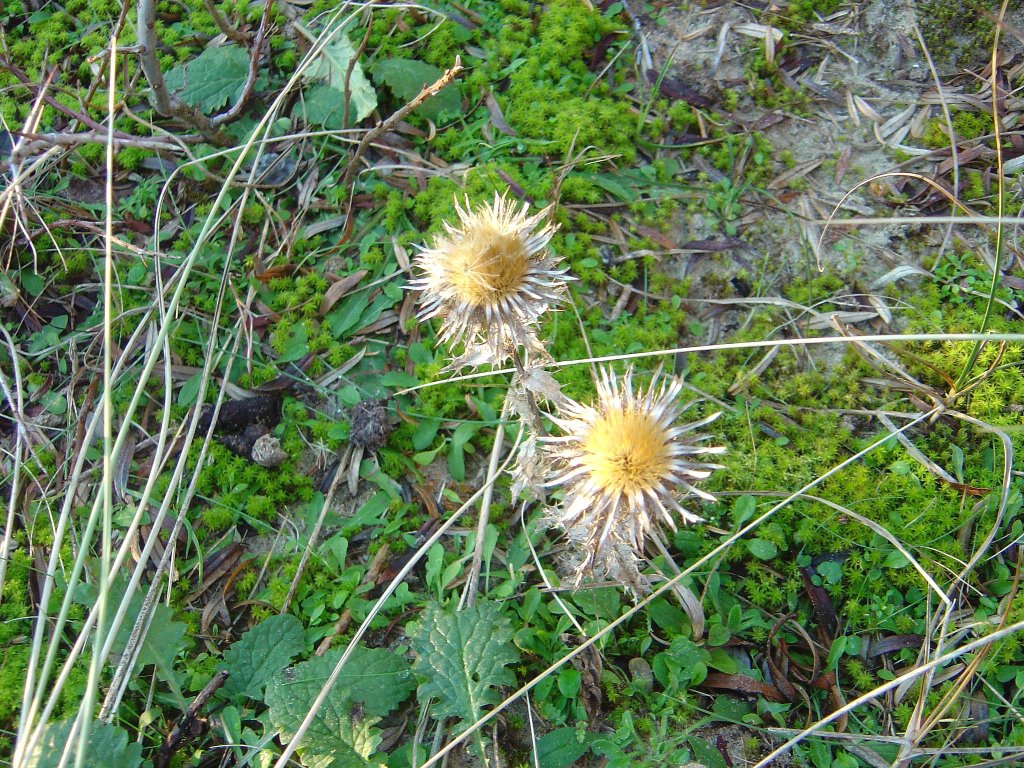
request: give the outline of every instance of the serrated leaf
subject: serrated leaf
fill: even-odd
[[[223,661],[218,668],[229,671],[229,675],[220,691],[229,697],[244,696],[256,699],[261,698],[265,687],[272,677],[283,669],[302,651],[304,646],[302,624],[291,614],[272,615],[246,632],[223,653]]]
[[[362,705],[364,713],[371,716],[384,716],[402,703],[416,687],[408,662],[397,654],[387,650],[358,647],[342,669],[333,690],[342,692],[348,700]],[[342,654],[342,649],[326,652],[322,657],[314,657],[293,667],[283,676],[290,681],[289,685],[295,690],[313,689],[315,695],[329,677]],[[269,705],[270,692],[268,687],[267,700]],[[282,678],[280,674],[275,676],[275,680]]]
[[[450,612],[436,603],[427,608],[413,638],[413,647],[417,655],[414,669],[424,680],[418,688],[419,699],[434,698],[433,714],[435,718],[458,717],[463,728],[475,721],[487,707],[499,703],[501,698],[495,689],[500,686],[509,686],[515,683],[514,674],[505,667],[519,660],[519,653],[510,641],[513,635],[512,628],[495,603],[482,602],[458,612]]]
[[[153,608],[153,613],[148,630],[141,640],[141,647],[138,654],[136,669],[149,665],[153,665],[159,678],[171,688],[177,702],[185,707],[185,700],[180,688],[179,675],[173,670],[173,663],[178,654],[186,647],[185,633],[187,628],[185,624],[173,620],[173,612],[167,605],[157,603]],[[144,590],[139,590],[131,596],[128,609],[115,639],[112,650],[115,657],[123,653],[127,646],[136,620],[142,607]],[[109,605],[114,606],[121,602],[128,584],[127,578],[115,578],[110,585],[108,593]],[[96,600],[96,587],[91,584],[83,584],[77,594],[78,601],[91,606]]]
[[[303,764],[312,768],[365,768],[369,765],[379,765],[368,760],[381,741],[379,729],[373,727],[379,718],[362,716],[346,690],[335,685],[317,712],[298,750]],[[267,687],[266,696],[271,724],[280,731],[280,740],[289,744],[323,686],[323,680],[313,681],[292,678],[293,669],[273,677]]]
[[[129,741],[128,733],[122,728],[104,723],[96,722],[91,726],[86,757],[84,761],[85,768],[138,768],[142,761],[142,744]],[[32,753],[28,757],[27,768],[56,768],[60,764],[63,751],[71,733],[73,723],[70,719],[48,724]],[[77,752],[77,737],[66,765],[74,765]]]
[[[423,87],[435,83],[443,74],[443,70],[435,66],[417,60],[407,59],[389,59],[380,62],[373,67],[372,76],[376,82],[386,84],[398,100],[407,102],[418,95]],[[418,114],[435,121],[457,117],[462,111],[462,101],[457,85],[453,83],[444,88],[436,95],[428,99],[416,110]]]
[[[356,52],[345,32],[339,32],[322,50],[320,54],[306,70],[305,75],[308,80],[318,80],[335,92],[335,97],[342,105],[342,113],[347,77],[350,96],[350,120],[354,123],[359,122],[371,113],[377,106],[376,94],[358,61],[352,66],[349,76],[349,67]]]
[[[206,113],[212,113],[237,100],[241,97],[248,74],[250,63],[250,54],[239,46],[228,45],[207,48],[195,59],[176,66],[164,75],[165,85],[185,103]]]

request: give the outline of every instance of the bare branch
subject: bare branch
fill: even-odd
[[[362,138],[346,168],[345,174],[341,183],[342,188],[346,189],[351,185],[359,161],[371,143],[381,135],[391,129],[429,98],[438,94],[443,88],[452,83],[463,70],[460,57],[456,56],[455,63],[432,85],[424,86],[420,93],[408,103],[372,128]]]
[[[249,40],[247,35],[234,27],[227,21],[217,8],[213,0],[203,0],[205,8],[211,16],[215,24],[222,33],[230,39],[242,45],[248,44]],[[269,7],[269,2],[266,6]]]
[[[12,154],[12,160],[16,161],[29,157],[54,146],[72,147],[81,145],[107,143],[107,131],[88,131],[84,132],[50,133],[37,133],[19,132],[15,134],[28,140],[17,146]],[[115,148],[128,146],[155,151],[183,152],[182,143],[204,141],[206,137],[198,136],[179,137],[179,141],[175,142],[153,138],[115,134],[113,141]]]
[[[273,0],[266,1],[259,28],[253,42],[248,73],[242,92],[237,102],[226,111],[210,120],[211,127],[217,128],[237,118],[241,113],[252,93],[257,77],[259,60],[268,28],[270,12],[273,4]]]

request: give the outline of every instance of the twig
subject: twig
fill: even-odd
[[[86,113],[77,111],[60,102],[44,91],[42,98],[47,104],[69,117],[80,122],[96,131],[106,132],[106,126],[98,122]],[[24,85],[35,86],[37,83],[5,56],[0,56],[0,65],[14,76]],[[138,138],[116,130],[115,137],[119,139],[130,138]],[[48,84],[53,77],[52,73],[47,79]]]
[[[38,152],[54,146],[77,146],[91,144],[105,144],[107,140],[106,130],[101,132],[93,130],[80,132],[43,133],[13,132],[29,141],[17,146],[11,156],[13,162],[32,156]],[[129,146],[148,150],[181,152],[182,148],[180,144],[164,140],[137,136],[115,134],[113,141],[116,148]],[[189,138],[195,141],[203,141],[206,137],[194,136]]]
[[[487,471],[484,493],[481,497],[475,544],[465,590],[460,603],[459,609],[473,606],[478,592],[486,534],[489,523],[489,516],[493,487],[497,476],[503,444],[505,419],[509,416],[509,400],[506,398],[495,435]]]
[[[373,16],[370,15],[366,31],[361,42],[350,59],[346,71],[344,86],[344,100],[342,126],[347,126],[350,115],[351,89],[350,84],[352,74],[355,66],[365,49],[373,29]]]
[[[432,85],[424,86],[420,93],[408,103],[372,128],[366,133],[354,152],[343,177],[340,186],[344,189],[348,189],[351,185],[358,163],[371,143],[384,133],[388,131],[431,97],[436,95],[445,87],[453,82],[463,69],[460,56],[456,56],[455,63]]]
[[[216,674],[198,694],[178,722],[167,735],[160,749],[153,762],[154,768],[162,768],[169,764],[171,757],[190,733],[194,722],[198,713],[215,691],[222,686],[229,674],[225,669]]]
[[[270,11],[273,5],[273,0],[266,1],[258,30],[253,43],[250,60],[250,64],[246,80],[239,98],[228,110],[210,120],[211,127],[217,128],[237,118],[249,100],[256,82],[260,55],[268,27]]]
[[[289,589],[280,610],[281,614],[287,613],[288,609],[300,582],[306,566],[319,537],[320,532],[336,491],[344,474],[341,463],[339,463],[323,503],[321,511],[310,535]]]
[[[249,38],[242,32],[227,22],[225,18],[220,12],[212,0],[203,0],[204,6],[218,28],[226,37],[240,44],[245,45],[249,43]],[[268,1],[266,8],[271,7]]]
[[[161,115],[183,119],[202,133],[212,143],[222,146],[227,146],[231,142],[202,112],[187,105],[175,96],[168,92],[156,53],[157,49],[157,39],[155,29],[155,0],[137,0],[137,32],[138,44],[143,47],[140,56],[140,64],[153,93],[154,106]]]
[[[137,7],[137,40],[142,49],[140,56],[141,67],[152,90],[156,109],[163,115],[169,115],[172,111],[171,97],[166,88],[157,55],[157,40],[155,30],[155,0],[139,0]]]

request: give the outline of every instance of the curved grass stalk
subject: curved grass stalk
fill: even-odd
[[[1001,128],[998,103],[998,67],[999,39],[1009,0],[1003,0],[998,17],[994,26],[994,37],[990,61],[992,97],[991,102],[993,122],[993,140],[996,157],[996,202],[998,223],[996,224],[992,270],[992,277],[980,329],[981,333],[987,329],[995,302],[995,294],[999,283],[1000,271],[999,266],[1003,249],[1004,230],[1002,221],[1005,207],[1004,195],[1005,181],[1003,171],[1003,149],[1001,143]],[[957,391],[967,382],[980,355],[985,342],[977,342],[969,358],[956,382]]]
[[[921,666],[917,666],[902,675],[898,676],[853,700],[818,721],[781,745],[756,763],[752,768],[765,768],[775,759],[811,735],[816,733],[849,712],[887,692],[907,683],[912,683],[927,672],[931,672],[940,667],[965,655],[984,648],[994,642],[1024,629],[1024,619],[930,660]]]
[[[1024,333],[972,333],[938,334],[916,333],[912,334],[880,334],[851,337],[833,336],[720,343],[635,352],[601,356],[571,359],[549,363],[546,367],[558,369],[575,365],[635,360],[695,353],[745,349],[758,349],[793,346],[814,346],[832,344],[852,344],[918,341],[952,342],[959,341],[1002,341],[1014,343],[1024,343]],[[467,373],[423,383],[397,391],[394,396],[406,395],[417,391],[443,385],[500,375],[509,375],[515,373],[515,368],[498,368],[490,370]]]
[[[103,429],[103,458],[100,496],[102,508],[102,532],[97,601],[96,633],[94,640],[93,653],[78,721],[80,734],[75,762],[76,768],[82,768],[85,764],[93,711],[98,692],[104,661],[102,653],[104,627],[107,619],[110,577],[113,519],[113,420],[114,416],[112,368],[113,342],[113,224],[114,196],[113,192],[115,108],[117,60],[117,31],[111,35],[108,71],[108,117],[106,150],[104,266],[103,283],[103,353],[102,357],[103,385],[101,413]],[[58,768],[62,768],[74,737],[70,735]],[[82,551],[86,550],[88,542],[83,542]]]

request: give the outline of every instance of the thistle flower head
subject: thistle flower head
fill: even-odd
[[[646,537],[663,523],[674,531],[677,517],[687,524],[701,519],[680,502],[690,494],[711,501],[714,497],[693,484],[708,477],[719,466],[701,461],[704,455],[724,453],[724,448],[701,445],[708,438],[697,431],[715,419],[719,414],[691,423],[679,423],[680,416],[691,406],[677,404],[683,385],[675,378],[662,379],[659,370],[646,389],[634,389],[631,369],[621,379],[605,369],[597,381],[597,399],[589,406],[565,399],[554,419],[562,435],[543,439],[555,472],[547,485],[565,488],[562,506],[553,512],[553,521],[567,532],[570,546],[584,550],[581,572],[598,565],[607,571],[621,559],[622,544],[630,546],[639,558]]]
[[[536,335],[536,325],[544,311],[559,303],[565,291],[566,271],[546,248],[557,226],[540,223],[548,215],[548,208],[530,217],[528,203],[519,208],[505,196],[496,195],[493,204],[485,204],[475,210],[455,204],[460,221],[458,227],[445,223],[445,233],[438,236],[431,247],[423,250],[414,261],[421,274],[410,286],[422,292],[420,319],[441,318],[440,340],[449,343],[463,343],[466,349],[449,367],[503,362],[519,347],[542,357],[545,353]]]

